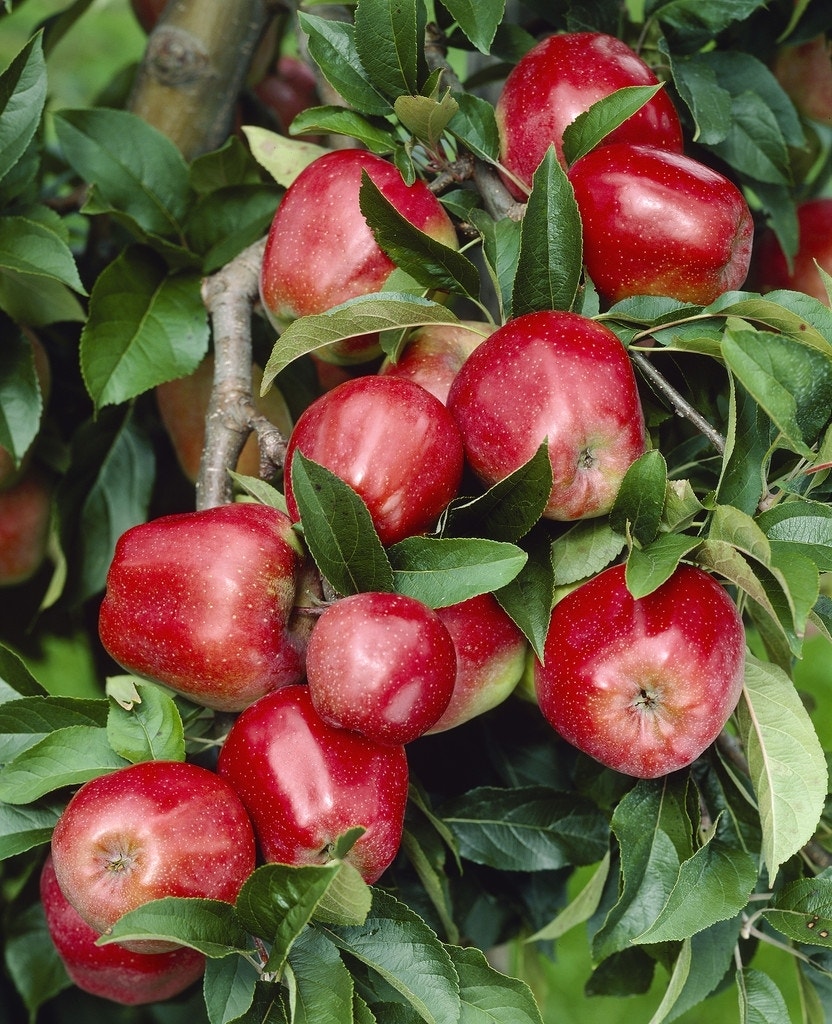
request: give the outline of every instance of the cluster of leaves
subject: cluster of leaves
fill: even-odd
[[[821,585],[832,566],[832,312],[800,293],[730,293],[706,308],[640,296],[604,310],[582,272],[580,219],[565,174],[551,153],[535,175],[522,221],[500,215],[461,166],[499,167],[499,143],[489,89],[541,32],[590,28],[620,35],[663,70],[696,155],[727,170],[793,250],[796,200],[824,186],[829,158],[821,133],[801,120],[764,63],[779,41],[820,32],[821,4],[650,0],[646,3],[524,3],[523,15],[507,15],[504,0],[441,0],[430,13],[456,68],[470,58],[477,71],[461,83],[424,43],[428,11],[422,0],[362,0],[342,21],[326,18],[309,3],[296,16],[311,56],[347,106],[314,108],[298,117],[296,132],[345,135],[394,161],[404,175],[456,180],[441,198],[473,245],[464,253],[441,247],[402,221],[368,179],[361,209],[397,266],[393,288],[291,324],[276,345],[260,323],[255,338],[269,355],[264,379],[300,410],[312,395],[308,355],[332,340],[381,330],[386,352],[396,355],[413,325],[457,322],[471,311],[495,322],[538,309],[569,309],[602,319],[620,336],[638,366],[653,449],[631,468],[610,516],[566,527],[539,520],[550,477],[545,447],[511,478],[488,491],[458,496],[433,534],[383,549],[357,496],[319,466],[299,457],[291,468],[307,546],[336,593],[396,589],[438,607],[492,590],[539,652],[557,593],[623,558],[634,594],[654,591],[683,558],[728,580],[745,614],[751,646],[743,697],[726,740],[684,773],[638,783],[601,768],[556,739],[532,703],[518,698],[460,729],[412,745],[413,790],[401,855],[377,888],[356,881],[340,859],[321,869],[266,865],[253,874],[235,906],[164,900],[122,919],[114,936],[162,934],[201,949],[210,958],[203,993],[169,1012],[212,1021],[534,1021],[542,1019],[527,986],[495,972],[479,951],[516,937],[545,951],[571,928],[586,924],[595,968],[587,991],[618,995],[646,990],[658,965],[670,979],[655,1021],[673,1019],[734,979],[744,1019],[789,1020],[782,994],[751,962],[759,942],[775,937],[795,955],[807,1021],[828,1017],[832,909],[826,754],[792,677],[809,627],[832,643],[832,603]],[[34,37],[0,78],[0,441],[19,461],[32,447],[59,479],[55,570],[14,594],[13,624],[35,611],[36,631],[90,619],[119,533],[186,498],[172,484],[151,399],[153,386],[193,371],[212,342],[199,282],[264,233],[282,190],[319,149],[251,126],[220,149],[186,164],[170,141],[126,110],[101,106],[46,115],[50,35]],[[5,969],[31,1015],[67,984],[32,896],[45,844],[72,788],[98,774],[144,758],[206,759],[226,723],[146,683],[114,679],[90,698],[47,692],[11,651],[0,647],[0,852],[4,861]],[[624,90],[578,121],[564,143],[573,160],[648,98],[649,90]],[[41,332],[58,370],[54,421],[44,429],[24,326]],[[570,903],[567,884],[578,867],[588,872],[586,885]],[[279,491],[242,480],[262,500],[281,502]],[[798,155],[815,143],[820,151],[808,175]]]

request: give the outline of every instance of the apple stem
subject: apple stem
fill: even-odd
[[[643,375],[653,386],[658,393],[668,401],[678,415],[688,420],[705,436],[720,455],[724,453],[726,445],[725,438],[685,399],[655,367],[643,353],[630,350],[630,356]]]

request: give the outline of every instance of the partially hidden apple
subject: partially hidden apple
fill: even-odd
[[[456,604],[437,609],[437,614],[451,635],[457,655],[457,669],[453,692],[448,706],[436,723],[427,731],[427,735],[454,728],[496,707],[510,696],[523,677],[529,652],[529,644],[524,634],[499,604],[493,594],[485,593]]]
[[[429,529],[458,491],[464,466],[463,444],[456,422],[441,401],[413,381],[371,374],[346,381],[317,398],[300,415],[289,438],[286,456],[285,497],[290,516],[297,521],[299,512],[292,484],[290,468],[296,451],[326,468],[350,485],[365,502],[382,543],[386,546]]]
[[[178,995],[203,976],[206,956],[195,950],[184,946],[162,953],[143,953],[127,949],[117,943],[97,944],[99,934],[77,913],[59,888],[51,855],[45,861],[40,874],[39,889],[49,934],[70,979],[77,987],[90,994],[129,1006],[160,1002]]]
[[[529,189],[535,171],[550,145],[554,144],[560,162],[566,168],[562,140],[564,130],[593,104],[624,87],[657,85],[659,81],[650,67],[621,39],[599,32],[576,32],[551,35],[537,43],[519,60],[506,79],[495,108],[500,140],[502,165]],[[683,147],[682,130],[677,112],[667,92],[662,90],[606,137],[604,142],[641,142],[679,153]],[[506,185],[517,199],[524,199],[524,193],[510,177],[505,176]]]
[[[405,348],[396,360],[387,355],[377,372],[381,375],[403,377],[419,384],[445,404],[452,381],[464,362],[474,349],[495,329],[493,325],[475,321],[462,321],[459,325],[449,324],[438,324],[426,325],[415,329],[408,338]]]
[[[395,165],[371,153],[353,148],[328,152],[308,165],[295,179],[281,199],[268,233],[260,277],[260,294],[266,314],[279,331],[298,317],[321,313],[352,298],[381,290],[396,266],[378,244],[358,204],[364,170],[394,208],[418,229],[449,247],[459,247],[455,227],[438,199],[421,179],[408,186]],[[335,362],[352,363],[367,362],[381,353],[377,333],[338,341],[317,350],[318,357]]]
[[[296,610],[305,555],[288,517],[277,509],[247,501],[204,510],[163,516],[131,528],[119,538],[107,576],[105,594],[99,610],[99,635],[105,649],[124,669],[172,688],[197,704],[224,711],[238,711],[271,690],[303,679],[306,643],[312,622]]]
[[[534,680],[538,703],[545,718],[565,740],[611,769],[640,778],[658,777],[688,766],[714,742],[738,703],[744,678],[745,634],[738,608],[715,578],[698,567],[681,564],[666,582],[647,596],[634,599],[626,585],[624,565],[615,565],[582,584],[555,605],[544,644],[543,661],[534,663]]]
[[[44,562],[48,549],[52,511],[53,488],[47,476],[38,466],[32,465],[25,472],[23,476],[5,490],[0,491],[0,587],[16,586],[32,578]]]
[[[784,90],[788,94],[798,111],[806,117],[827,125],[832,125],[832,43],[825,33],[821,33],[801,43],[779,47],[771,64],[771,70]]]
[[[232,787],[214,772],[189,762],[159,760],[131,764],[86,782],[75,792],[58,820],[52,835],[51,852],[58,885],[71,906],[99,935],[107,932],[122,915],[153,900],[168,896],[205,898],[233,903],[255,865],[255,839],[251,821]],[[125,948],[147,953],[164,952],[179,945],[162,939],[137,939],[121,943]]]
[[[646,435],[641,403],[630,359],[620,339],[604,324],[572,312],[544,311],[513,318],[492,334],[469,357],[451,386],[447,406],[459,424],[470,468],[489,486],[504,479],[530,459],[546,440],[554,481],[544,514],[549,519],[568,521],[605,514],[611,507],[627,469],[645,451]]]
[[[205,435],[205,421],[213,385],[214,369],[214,357],[210,353],[191,375],[162,383],[155,388],[155,395],[160,416],[180,466],[187,479],[195,483],[198,477]],[[291,431],[293,423],[286,401],[278,388],[272,387],[261,397],[260,390],[263,372],[259,365],[252,364],[252,395],[259,414],[265,417],[287,437]],[[260,477],[260,454],[257,436],[253,431],[246,441],[235,468],[238,474]]]
[[[832,197],[820,197],[798,204],[797,211],[799,238],[797,251],[793,257],[791,268],[772,228],[766,228],[760,235],[754,255],[752,278],[757,289],[764,293],[777,289],[786,289],[804,292],[829,306],[830,299],[818,269],[818,265],[828,274],[832,274]]]
[[[218,772],[237,791],[251,818],[264,860],[295,865],[325,863],[332,859],[335,840],[353,828],[361,827],[365,830],[345,857],[369,884],[375,882],[394,859],[401,842],[409,779],[405,747],[380,744],[358,733],[328,725],[316,712],[307,685],[297,684],[265,696],[241,713],[231,728],[219,755]]]
[[[583,230],[583,256],[585,268],[605,303],[613,303],[633,295],[659,295],[706,306],[725,292],[742,286],[750,266],[754,227],[749,205],[739,188],[721,173],[686,155],[640,144],[617,143],[598,147],[575,162],[568,173],[580,214]]]
[[[278,57],[273,66],[253,87],[254,92],[260,100],[274,115],[282,132],[287,135],[290,126],[295,117],[304,110],[320,103],[316,78],[310,66],[297,57],[289,54],[283,54]],[[314,141],[306,135],[305,140]]]
[[[319,715],[329,724],[358,732],[380,743],[397,745],[410,743],[435,725],[447,707],[453,693],[457,667],[456,650],[451,635],[436,612],[415,598],[395,593],[366,592],[339,598],[325,609],[312,630],[307,655],[307,681],[312,702]]]

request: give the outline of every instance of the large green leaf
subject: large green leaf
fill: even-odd
[[[185,759],[185,746],[183,722],[173,697],[157,685],[122,676],[110,678],[107,683],[107,692],[110,699],[107,721],[108,740],[114,750],[132,763],[150,760],[174,760],[181,761]]]
[[[489,54],[494,37],[503,19],[506,5],[505,0],[441,0],[443,6],[456,21],[464,34],[482,53]]]
[[[53,800],[46,802],[39,802],[18,806],[0,802],[0,860],[26,852],[34,847],[44,845],[50,842],[53,829],[65,806],[65,800]]]
[[[630,466],[625,474],[609,516],[610,525],[616,532],[624,534],[629,529],[633,537],[642,545],[650,544],[656,538],[664,509],[667,485],[667,464],[660,450],[654,449],[643,454]]]
[[[827,877],[797,879],[787,883],[776,895],[765,911],[765,918],[782,933],[800,943],[832,948],[832,879]]]
[[[17,327],[2,317],[0,323],[5,339],[0,349],[0,444],[18,465],[40,431],[43,399],[35,367],[32,346]]]
[[[460,993],[462,1001],[462,1013],[459,1024],[485,1024],[492,1021],[502,1024],[542,1024],[541,1013],[531,989],[527,983],[516,978],[507,977],[491,966],[483,952],[473,947],[448,947],[460,980]]]
[[[630,86],[619,89],[593,104],[568,124],[563,133],[563,149],[566,162],[570,165],[599,145],[604,138],[653,98],[663,86]]]
[[[106,725],[107,715],[106,701],[68,696],[38,695],[4,701],[0,706],[0,748],[3,762],[9,761],[25,750],[39,742],[50,733],[68,726],[91,726],[102,727]]]
[[[262,975],[248,958],[241,956],[229,956],[222,958],[211,958],[207,959],[203,981],[203,995],[209,1024],[227,1024],[243,1016],[251,1008],[256,990],[265,986],[262,980]]]
[[[401,0],[393,5],[386,0],[361,0],[355,10],[355,43],[360,61],[374,87],[393,98],[406,94],[417,94],[425,73],[423,49],[426,15],[424,4],[419,0]]]
[[[49,278],[72,289],[81,294],[85,294],[85,289],[80,279],[70,247],[58,231],[54,230],[52,225],[41,219],[26,215],[13,216],[0,216],[0,274],[9,271],[33,277]]]
[[[81,335],[81,368],[88,391],[98,409],[110,404],[120,404],[166,381],[184,376],[196,369],[207,351],[209,332],[205,307],[200,298],[200,275],[187,272],[171,275],[161,261],[147,249],[135,247],[126,250],[99,275],[91,294],[89,318]]]
[[[38,128],[47,96],[47,75],[42,46],[42,38],[40,32],[26,44],[0,76],[0,179],[4,178],[25,152]]]
[[[353,1015],[354,983],[352,976],[340,957],[337,946],[324,934],[317,929],[307,929],[298,935],[289,953],[289,968],[285,977],[289,991],[292,1016],[292,1024],[350,1024],[355,1019]]]
[[[177,897],[164,897],[144,904],[122,916],[100,940],[99,944],[128,940],[158,939],[177,943],[197,950],[209,957],[222,957],[239,952],[249,952],[254,946],[243,928],[232,905],[219,900]]]

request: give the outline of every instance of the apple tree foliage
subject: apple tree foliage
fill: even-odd
[[[230,722],[149,684],[114,674],[96,643],[95,613],[116,539],[126,528],[163,512],[193,507],[194,495],[170,458],[151,397],[155,385],[191,373],[216,341],[200,285],[263,237],[284,189],[321,148],[303,137],[354,140],[435,185],[465,244],[457,253],[405,224],[367,178],[361,210],[398,269],[386,290],[291,324],[278,341],[255,309],[250,331],[266,366],[264,386],[278,385],[297,414],[317,392],[309,354],[331,340],[381,330],[385,352],[399,352],[408,327],[475,316],[495,321],[542,309],[571,309],[603,320],[630,349],[639,377],[653,448],[632,466],[609,516],[566,526],[540,520],[550,472],[544,449],[506,482],[453,500],[433,534],[382,548],[358,496],[321,467],[299,456],[291,467],[306,544],[334,593],[397,590],[439,607],[492,590],[539,653],[556,594],[621,559],[634,595],[653,592],[683,559],[726,580],[744,613],[750,647],[743,696],[720,741],[686,771],[640,782],[601,767],[560,742],[531,702],[517,697],[464,727],[411,744],[412,791],[400,856],[375,887],[367,887],[338,858],[320,867],[261,866],[232,905],[164,899],[124,916],[111,937],[166,935],[208,955],[204,987],[151,1019],[257,1022],[540,1022],[544,1014],[527,983],[496,972],[482,952],[511,940],[551,955],[571,928],[586,928],[593,959],[587,993],[636,994],[661,977],[666,992],[653,1021],[671,1021],[729,984],[737,989],[739,1021],[793,1020],[775,981],[754,963],[761,944],[776,943],[794,964],[805,1022],[832,1020],[832,823],[827,806],[828,704],[798,691],[793,678],[809,634],[832,642],[832,426],[832,311],[801,292],[732,291],[705,308],[638,296],[603,309],[582,269],[580,219],[564,172],[551,154],[540,164],[522,218],[493,185],[500,152],[493,103],[501,79],[535,38],[552,31],[594,29],[623,37],[656,69],[680,112],[690,153],[725,172],[742,188],[759,224],[771,223],[787,251],[795,251],[797,201],[827,189],[832,150],[829,129],[802,119],[766,65],[776,46],[832,29],[828,4],[803,0],[646,0],[511,4],[501,0],[364,0],[332,10],[314,2],[279,5],[289,46],[295,39],[342,101],[302,112],[287,139],[252,118],[217,147],[187,160],[169,137],[130,110],[124,82],[87,109],[50,107],[50,54],[70,23],[82,27],[88,3],[75,0],[41,27],[0,75],[0,442],[18,461],[33,453],[56,480],[54,525],[48,562],[30,583],[0,593],[0,831],[4,961],[1,1002],[37,1018],[42,1007],[74,1006],[36,899],[36,878],[53,826],[74,786],[125,764],[151,758],[208,759]],[[101,682],[97,694],[39,681],[21,654],[68,634],[84,637]],[[570,161],[589,150],[650,95],[627,89],[600,103],[571,127],[564,144]],[[45,414],[24,328],[42,338],[53,366],[53,389]],[[280,483],[234,477],[235,490],[281,505]]]

